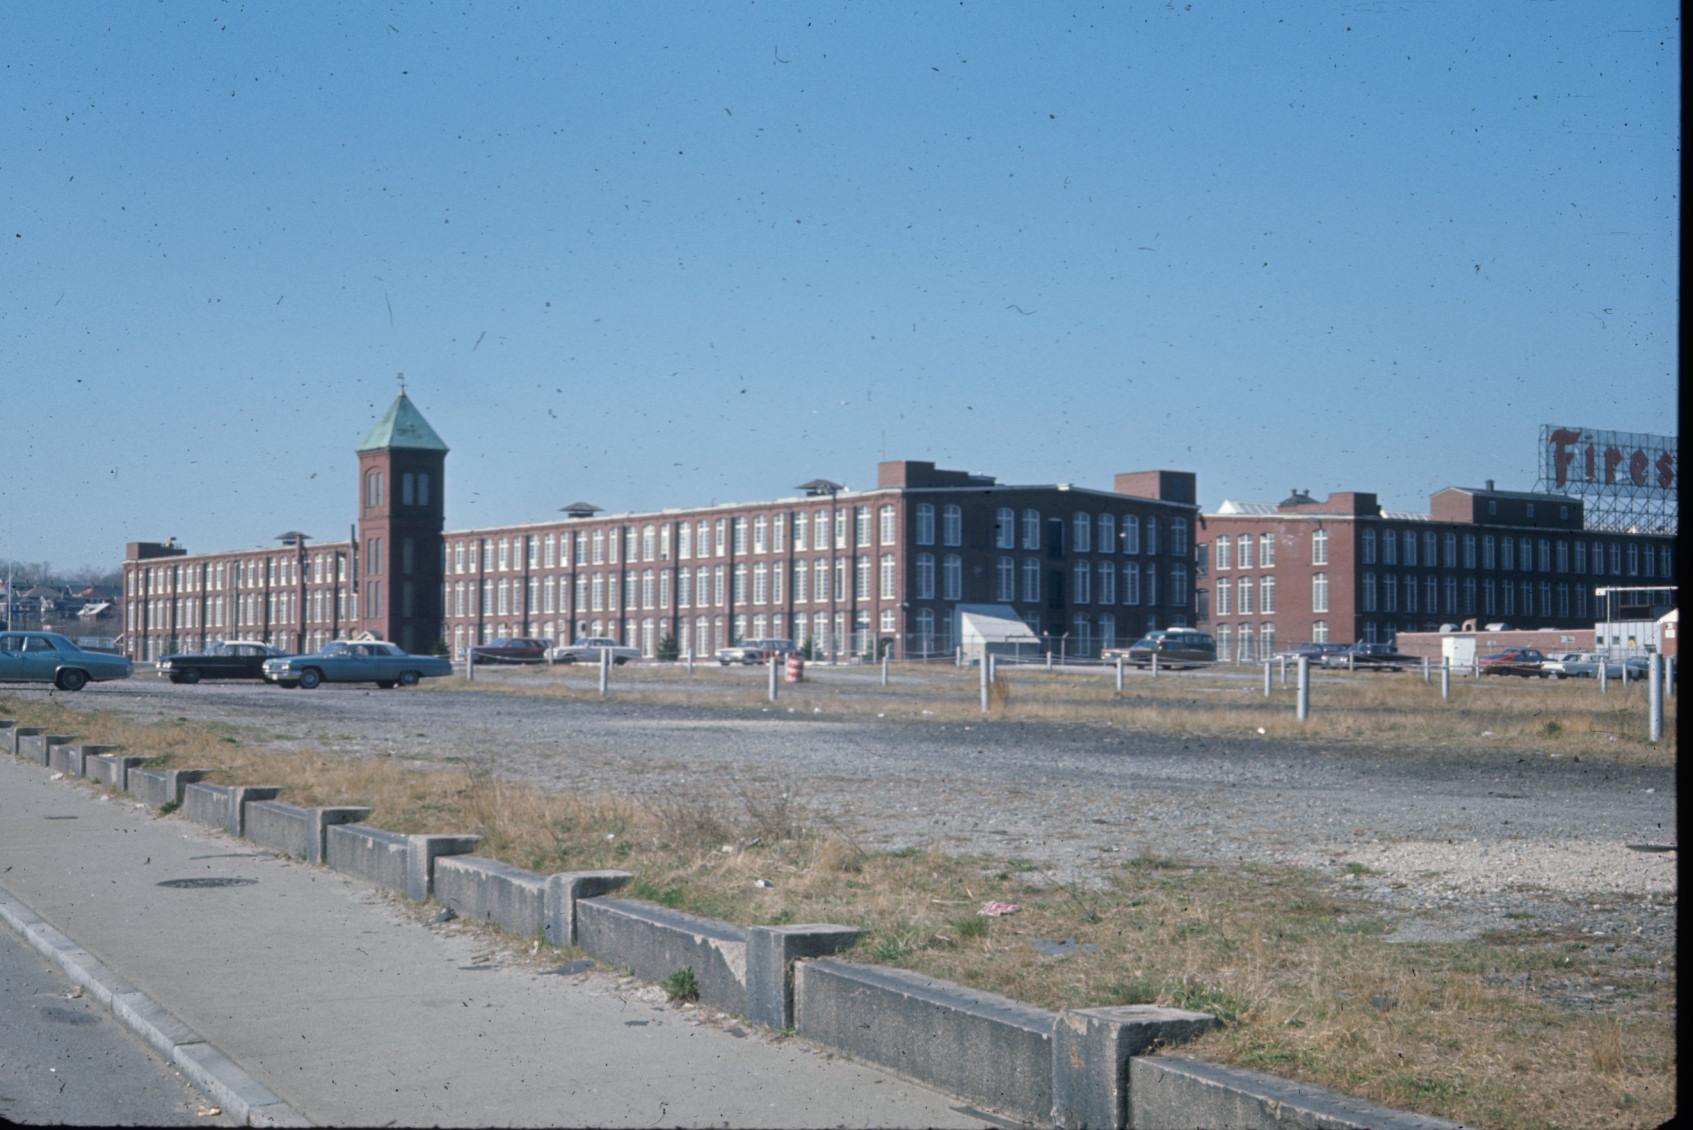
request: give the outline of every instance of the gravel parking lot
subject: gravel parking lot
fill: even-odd
[[[1582,935],[1622,956],[1670,960],[1675,947],[1676,853],[1676,839],[1674,770],[1491,751],[1419,755],[1340,744],[1161,736],[1094,724],[877,718],[851,722],[810,717],[785,702],[754,709],[641,704],[635,683],[607,702],[423,688],[406,692],[340,687],[304,692],[237,684],[174,686],[142,676],[57,698],[73,708],[106,710],[144,720],[180,718],[240,725],[278,749],[314,747],[352,757],[393,757],[430,767],[462,767],[467,759],[489,758],[500,775],[557,789],[613,792],[633,797],[729,794],[740,783],[787,785],[820,818],[871,850],[937,843],[950,851],[1029,861],[1059,882],[1084,881],[1141,853],[1213,862],[1272,862],[1312,868],[1381,905],[1400,939],[1457,940],[1525,923]]]

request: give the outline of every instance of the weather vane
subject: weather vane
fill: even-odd
[[[401,395],[405,395],[406,391],[405,377],[403,371],[397,372],[397,378],[399,385],[399,391]]]

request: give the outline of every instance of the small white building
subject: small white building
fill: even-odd
[[[962,604],[957,607],[958,635],[966,662],[980,662],[985,654],[1019,656],[1033,656],[1041,653],[1041,639],[1016,613],[1011,605],[991,604]]]

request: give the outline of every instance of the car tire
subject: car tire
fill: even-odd
[[[394,689],[396,685],[396,680],[379,680],[375,682],[379,689]]]
[[[170,683],[179,685],[187,682],[181,673],[172,673],[168,676]]]
[[[403,687],[414,687],[419,683],[420,679],[419,673],[414,671],[407,671],[399,673],[398,680],[398,684]]]
[[[194,684],[199,682],[202,674],[196,669],[189,668],[181,672],[179,680],[173,679],[173,681],[178,681],[185,684]]]
[[[301,672],[297,684],[300,688],[309,690],[317,688],[322,680],[321,672],[314,668],[307,668]]]
[[[55,678],[55,685],[61,690],[71,692],[78,691],[84,687],[88,681],[87,673],[78,669],[69,668],[58,671]]]
[[[613,662],[615,666],[624,666],[628,661],[627,657],[616,657]]]
[[[565,655],[554,660],[555,663],[565,665],[572,665],[576,662],[576,658],[571,655]]]

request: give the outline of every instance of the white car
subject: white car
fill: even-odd
[[[602,652],[609,652],[613,663],[620,666],[631,660],[641,659],[641,653],[638,648],[619,644],[616,640],[604,637],[583,637],[569,644],[555,646],[549,653],[550,662],[562,664],[585,663],[600,664]]]

